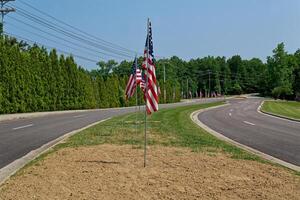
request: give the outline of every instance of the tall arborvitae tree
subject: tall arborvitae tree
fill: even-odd
[[[231,86],[231,72],[229,67],[227,63],[226,62],[226,58],[224,57],[222,57],[219,62],[221,67],[220,72],[222,78],[221,80],[222,90],[224,95],[225,93],[225,95],[229,93]]]
[[[105,108],[109,107],[110,103],[109,102],[109,97],[110,93],[107,87],[106,86],[105,80],[104,80],[102,76],[98,76],[96,80],[97,80],[99,91],[99,107],[101,108]]]
[[[227,61],[229,67],[231,71],[232,86],[230,89],[230,94],[238,94],[242,93],[242,89],[241,85],[243,85],[242,81],[242,74],[244,70],[243,69],[243,63],[241,57],[238,55],[236,55],[232,57]]]
[[[277,48],[273,50],[273,56],[267,58],[268,69],[269,77],[268,75],[269,80],[268,84],[269,86],[269,90],[271,90],[272,94],[275,98],[284,97],[288,96],[293,94],[292,85],[292,78],[293,66],[290,65],[290,62],[289,57],[287,53],[284,48],[284,44],[280,43],[277,47]]]

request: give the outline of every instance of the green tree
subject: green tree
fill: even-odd
[[[276,90],[276,94],[279,91],[283,92],[278,96],[280,96],[285,97],[290,95],[293,94],[292,85],[292,78],[293,66],[291,66],[291,61],[287,53],[284,48],[284,44],[280,43],[273,51],[273,56],[267,58],[268,72],[269,73],[268,80],[269,90],[274,93],[274,90]]]

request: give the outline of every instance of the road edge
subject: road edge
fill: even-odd
[[[134,108],[134,106],[129,106],[131,107],[118,107],[112,108],[94,109],[76,110],[72,110],[56,111],[40,112],[24,113],[8,114],[4,114],[0,115],[0,122],[4,121],[8,121],[22,119],[30,119],[40,117],[50,116],[54,115],[71,114],[77,113],[92,112],[100,111],[113,110],[119,110],[131,108]]]
[[[287,117],[280,115],[275,114],[268,112],[262,110],[262,107],[264,103],[267,100],[263,100],[259,107],[257,108],[257,112],[264,115],[275,118],[287,121],[300,123],[300,120],[292,118]]]
[[[0,186],[4,184],[7,180],[21,169],[27,164],[41,155],[57,145],[61,143],[68,138],[73,135],[86,129],[101,123],[110,119],[112,118],[110,116],[109,118],[95,122],[84,127],[70,132],[63,135],[45,144],[37,149],[32,151],[28,153],[24,156],[14,161],[8,165],[0,169]]]
[[[220,106],[212,107],[195,111],[194,112],[190,114],[190,117],[193,122],[212,135],[223,141],[227,142],[244,150],[260,157],[267,160],[278,164],[298,172],[300,172],[300,167],[295,165],[279,159],[267,154],[253,148],[249,147],[245,145],[235,141],[225,136],[218,132],[213,130],[207,126],[198,119],[198,115],[202,112],[208,111],[209,110],[216,109],[222,107],[227,106],[230,104],[226,104]]]
[[[48,116],[66,114],[80,113],[89,112],[102,111],[111,110],[119,110],[131,108],[135,108],[135,106],[129,106],[128,107],[124,107],[104,108],[91,109],[71,110],[52,111],[38,112],[25,113],[5,114],[0,114],[0,122],[5,121],[15,120],[22,119],[29,119]],[[220,97],[216,98],[200,98],[189,100],[172,103],[164,104],[159,104],[162,105],[174,105],[178,104],[187,105],[191,103],[202,103],[203,100],[211,99],[215,99],[218,101],[222,101],[224,97]],[[228,96],[230,97],[226,97],[226,99],[235,98],[235,96]],[[141,105],[141,108],[144,108],[144,105]]]

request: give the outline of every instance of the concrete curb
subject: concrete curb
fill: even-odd
[[[300,123],[300,120],[292,118],[287,117],[280,115],[275,114],[267,112],[262,110],[262,107],[265,102],[265,100],[264,100],[257,109],[257,113],[258,112],[261,114],[271,117],[287,121]]]
[[[108,118],[103,120],[102,120],[89,125],[84,127],[65,134],[62,136],[56,139],[45,144],[39,148],[30,152],[21,158],[18,159],[1,169],[0,170],[0,186],[13,175],[27,164],[52,148],[58,144],[61,143],[68,138],[73,135],[79,132],[98,124],[108,120],[112,118]]]
[[[0,115],[0,122],[3,121],[13,120],[22,119],[27,119],[39,117],[49,116],[53,115],[68,114],[76,113],[89,112],[97,111],[116,110],[120,110],[122,109],[135,108],[131,106],[132,107],[122,107],[112,108],[96,109],[78,110],[74,110],[58,111],[40,112],[26,113],[8,114]]]
[[[22,119],[32,118],[39,117],[47,116],[51,115],[55,115],[73,113],[79,113],[89,111],[87,110],[74,110],[70,111],[60,111],[46,112],[42,112],[26,113],[10,114],[0,115],[0,122],[3,121],[11,120]]]
[[[229,143],[238,147],[246,151],[254,154],[262,158],[281,165],[293,170],[296,171],[300,172],[300,166],[297,166],[293,164],[287,162],[274,157],[252,148],[237,142],[213,130],[207,126],[198,119],[198,115],[202,112],[204,112],[208,110],[216,109],[224,106],[228,106],[230,104],[226,104],[224,105],[218,106],[200,110],[191,113],[190,117],[194,123],[201,127],[202,128],[206,131],[219,139]]]

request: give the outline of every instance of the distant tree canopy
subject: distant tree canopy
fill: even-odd
[[[72,56],[57,55],[56,49],[49,52],[44,48],[36,45],[30,46],[23,42],[19,42],[14,38],[7,38],[1,39],[0,54],[0,113],[11,113],[76,109],[84,109],[129,106],[135,105],[135,97],[126,102],[124,92],[131,69],[132,62],[128,61],[117,62],[113,60],[97,62],[99,69],[88,71],[76,64]],[[211,94],[235,94],[259,92],[264,95],[272,95],[276,98],[287,98],[292,99],[300,95],[300,49],[293,54],[289,54],[285,51],[283,42],[273,50],[273,55],[267,58],[267,62],[263,63],[260,59],[256,58],[244,61],[238,54],[228,59],[224,57],[214,57],[210,56],[186,61],[174,56],[169,59],[161,59],[156,61],[156,73],[161,93],[160,98],[160,103],[178,102],[182,98],[198,97],[200,92],[207,97]],[[143,104],[143,96],[139,88],[138,95],[139,104]],[[138,62],[141,66],[143,58],[139,57]],[[166,72],[166,79],[164,83],[164,67]],[[166,96],[163,95],[166,90]]]

